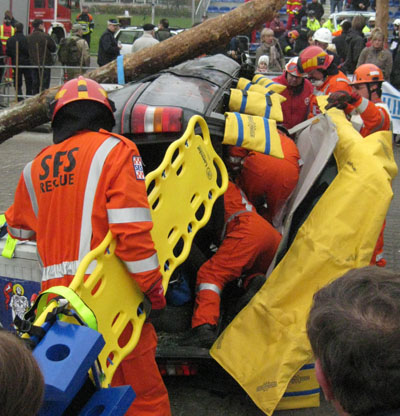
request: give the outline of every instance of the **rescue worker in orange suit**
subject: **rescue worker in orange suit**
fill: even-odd
[[[280,159],[275,157],[233,146],[230,150],[230,164],[236,166],[236,176],[235,181],[245,193],[249,200],[256,208],[258,213],[272,224],[275,217],[281,210],[284,204],[296,186],[299,178],[300,168],[300,156],[295,142],[281,132],[279,132],[284,158]]]
[[[298,57],[294,57],[286,64],[284,73],[281,75],[273,79],[273,81],[286,86],[286,89],[279,94],[286,98],[286,101],[281,104],[283,115],[283,120],[282,125],[288,130],[300,123],[306,120],[309,113],[310,97],[312,94],[314,88],[309,80],[305,78],[305,74],[299,72],[297,67]]]
[[[16,190],[14,203],[5,213],[9,233],[15,238],[36,240],[38,252],[43,266],[42,277],[42,291],[57,285],[68,286],[76,273],[79,263],[88,252],[99,245],[110,229],[117,242],[115,253],[125,264],[132,277],[149,300],[156,311],[164,308],[166,304],[157,256],[150,233],[152,225],[140,155],[135,144],[122,136],[108,132],[114,127],[113,103],[107,97],[106,91],[95,81],[81,77],[65,83],[57,93],[51,107],[52,112],[53,144],[45,149],[25,167]],[[156,335],[152,323],[146,322],[137,347],[119,366],[112,381],[113,386],[131,384],[137,396],[126,414],[144,416],[171,416],[168,395],[155,361]]]
[[[185,340],[181,341],[181,345],[192,345],[200,347],[209,348],[217,337],[218,325],[220,313],[220,295],[226,284],[239,278],[245,273],[247,278],[244,284],[248,291],[255,293],[265,281],[265,274],[275,254],[282,236],[264,219],[257,213],[253,205],[249,202],[241,189],[230,180],[227,190],[224,195],[224,204],[225,208],[224,217],[225,222],[221,239],[222,241],[215,254],[201,266],[197,274],[196,286],[197,290],[194,311],[192,319],[192,329]]]
[[[356,69],[354,73],[354,80],[351,84],[354,91],[350,94],[346,91],[338,91],[332,94],[328,99],[327,109],[334,107],[341,109],[350,116],[353,125],[360,133],[364,137],[376,132],[391,130],[391,119],[389,110],[385,103],[381,101],[382,85],[384,78],[382,70],[374,64],[363,64]],[[385,224],[384,223],[371,260],[371,264],[383,267],[387,264],[383,252],[384,241],[383,237]]]
[[[321,48],[317,46],[310,46],[303,50],[300,55],[298,62],[298,68],[300,73],[305,73],[308,78],[314,87],[314,92],[310,99],[310,118],[321,113],[321,111],[317,103],[317,96],[328,95],[336,91],[343,90],[351,94],[352,90],[350,85],[350,81],[344,73],[339,70],[333,62],[334,58]]]
[[[6,55],[6,48],[7,40],[15,34],[15,29],[12,25],[11,22],[11,18],[7,15],[5,15],[4,20],[2,25],[0,25],[0,39],[1,45],[0,50],[0,54],[4,56]],[[11,65],[11,61],[7,58],[2,58],[0,60],[0,66],[5,65],[7,59],[7,63]],[[0,84],[2,81],[3,75],[5,72],[5,68],[0,68]],[[8,77],[11,78],[11,75]]]

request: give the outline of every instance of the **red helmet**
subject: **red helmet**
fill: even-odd
[[[288,62],[285,67],[285,71],[290,74],[296,77],[304,77],[304,73],[300,73],[298,69],[298,63],[299,57],[292,57]]]
[[[291,30],[293,31],[288,32],[288,37],[292,39],[297,39],[299,36],[299,32],[296,30]]]
[[[354,79],[351,85],[357,84],[368,83],[372,83],[383,82],[384,78],[382,70],[377,66],[373,64],[365,63],[367,64],[360,65],[354,72]]]
[[[71,102],[82,100],[95,101],[105,105],[113,115],[113,110],[107,96],[107,92],[98,83],[93,80],[80,76],[67,82],[60,88],[55,97],[52,117],[52,121],[54,121],[55,116],[60,109]]]
[[[301,52],[298,62],[298,66],[299,72],[304,73],[308,73],[316,69],[322,69],[326,70],[330,65],[334,59],[333,55],[330,55],[321,48],[317,46],[309,46]]]

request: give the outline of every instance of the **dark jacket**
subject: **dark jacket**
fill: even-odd
[[[361,53],[365,46],[365,38],[362,33],[354,30],[355,29],[349,29],[348,35],[346,39],[347,45],[347,49],[346,60],[343,66],[344,71],[349,74],[353,73],[356,68],[359,56]]]
[[[53,63],[53,59],[51,53],[54,53],[56,50],[56,44],[52,38],[46,33],[39,29],[36,29],[27,37],[29,53],[31,64],[36,66],[43,65],[43,59],[46,66],[51,66]]]
[[[107,29],[102,35],[99,41],[98,57],[97,62],[100,67],[114,60],[119,56],[120,52],[117,41],[114,36],[114,33]]]
[[[348,32],[344,33],[343,32],[340,36],[334,37],[332,41],[336,48],[337,54],[342,61],[343,63],[346,59],[347,55],[347,38]]]
[[[166,29],[160,29],[156,32],[155,33],[155,38],[161,42],[162,41],[167,39],[172,36],[169,29],[168,28]]]
[[[296,54],[294,50],[295,46],[295,43],[290,43],[289,39],[287,34],[282,36],[278,39],[282,51],[285,56],[295,56]]]
[[[352,0],[352,2],[351,2],[353,10],[355,10],[366,11],[370,5],[370,1],[368,0]],[[364,5],[365,7],[364,9],[360,8],[359,5],[360,3]]]
[[[28,43],[27,37],[21,32],[17,32],[14,36],[10,37],[7,41],[6,48],[6,55],[10,57],[12,61],[12,65],[16,65],[16,45],[18,41],[18,65],[30,65],[30,61]]]
[[[400,90],[400,52],[398,52],[395,56],[394,58],[391,76],[391,84],[396,88],[399,90]]]
[[[307,11],[313,10],[315,12],[315,16],[318,21],[320,21],[324,13],[324,9],[322,5],[320,3],[316,2],[317,3],[309,3],[307,6]]]
[[[294,51],[298,54],[299,53],[304,49],[309,46],[308,37],[309,30],[306,25],[301,25],[297,27],[296,28],[300,36],[296,39]]]

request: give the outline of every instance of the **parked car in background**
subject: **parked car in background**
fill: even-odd
[[[376,17],[376,13],[372,11],[368,11],[364,12],[360,11],[343,11],[341,12],[334,13],[329,16],[329,18],[333,20],[332,21],[334,25],[335,30],[337,30],[339,25],[341,21],[346,20],[347,20],[351,22],[353,18],[357,15],[363,15],[365,18],[367,23],[369,19],[369,18],[373,17],[375,18]]]
[[[116,39],[120,42],[122,46],[121,53],[123,55],[131,53],[132,46],[135,40],[143,35],[143,28],[138,26],[128,26],[130,27],[125,27],[118,30],[115,35]],[[186,29],[178,28],[170,28],[171,35],[175,35]]]

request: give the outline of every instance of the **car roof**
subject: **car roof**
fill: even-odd
[[[367,11],[344,11],[340,12],[332,13],[330,16],[330,18],[337,17],[335,18],[342,17],[353,17],[357,15],[362,15],[366,17],[371,17],[376,15],[376,13],[375,12]]]
[[[220,103],[225,91],[229,91],[240,70],[240,65],[229,57],[221,54],[203,57],[187,61],[135,82],[131,82],[121,89],[110,92],[110,97],[115,103],[117,109],[115,114],[116,124],[114,131],[120,134],[131,135],[132,131],[131,119],[135,104],[140,104],[157,107],[177,107],[183,109],[183,129],[185,129],[189,119],[197,113],[204,117],[210,115]],[[135,136],[135,142],[148,141],[150,135],[145,134],[143,138]],[[160,142],[162,134],[158,133],[158,137],[154,134],[153,140]]]

